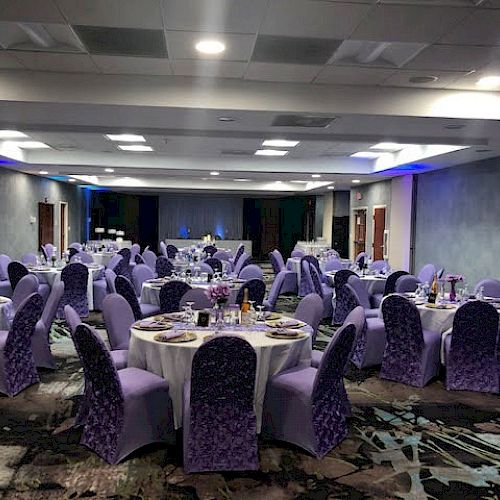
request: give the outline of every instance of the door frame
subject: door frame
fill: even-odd
[[[368,217],[369,206],[357,206],[351,208],[350,226],[349,245],[349,251],[350,255],[349,258],[354,261],[355,255],[355,245],[354,241],[355,231],[355,212],[362,210],[365,210]],[[367,235],[365,232],[365,250],[366,252]],[[367,230],[367,224],[364,229]]]
[[[383,208],[385,209],[384,228],[383,239],[383,243],[385,240],[385,236],[384,234],[387,229],[387,205],[385,204],[380,204],[376,205],[373,205],[372,214],[372,239],[370,248],[372,249],[369,255],[371,255],[372,259],[375,260],[373,255],[374,253],[373,249],[374,249],[375,224],[375,209],[379,209]],[[385,254],[386,250],[384,247],[383,251],[383,255]]]
[[[57,247],[60,255],[66,250],[63,246],[62,236],[64,231],[64,237],[66,241],[66,245],[65,246],[69,245],[69,225],[68,221],[69,217],[69,207],[68,202],[59,201],[58,207],[59,205],[58,216],[58,229],[59,227],[58,236],[58,243]],[[63,205],[65,208],[65,220],[64,227],[62,227],[61,215]]]

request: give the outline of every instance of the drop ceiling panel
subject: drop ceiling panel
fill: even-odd
[[[315,80],[315,83],[326,84],[355,85],[379,85],[381,84],[394,73],[395,69],[374,68],[347,66],[341,66],[331,65],[323,68]]]
[[[384,86],[394,86],[432,88],[446,88],[458,79],[468,74],[468,72],[447,72],[433,71],[430,73],[426,71],[399,70],[392,75],[386,80],[383,83]],[[439,78],[435,81],[426,83],[414,83],[409,81],[410,78],[426,77],[429,76],[433,76]]]
[[[162,58],[134,57],[122,56],[93,55],[92,59],[100,71],[105,74],[124,74],[173,75],[168,59]]]
[[[440,43],[462,45],[500,45],[500,10],[478,10],[459,24],[440,40]]]
[[[88,55],[84,54],[74,54],[64,53],[64,54],[48,52],[32,52],[16,51],[15,56],[21,63],[27,69],[39,71],[62,72],[93,73],[98,73],[97,69]]]
[[[188,60],[175,60],[171,61],[171,67],[174,75],[208,77],[231,78],[242,78],[244,74],[246,66],[246,62],[222,61],[198,60],[190,59]]]
[[[311,82],[321,69],[323,67],[319,65],[311,65],[299,64],[301,65],[272,63],[251,62],[248,66],[247,70],[245,74],[245,79],[266,81],[289,82],[294,82],[307,83]]]
[[[269,7],[260,30],[261,34],[303,37],[326,38],[335,38],[340,39],[347,38],[370,9],[369,5],[361,4],[334,2],[328,2],[312,0],[307,1],[301,0],[270,0]]]
[[[212,0],[208,2],[204,0],[163,0],[163,6],[166,30],[243,33],[253,33],[257,32],[266,8],[267,0]]]
[[[64,23],[65,20],[56,5],[50,0],[0,0],[0,21],[33,22]]]
[[[0,51],[0,68],[3,69],[24,69],[24,66],[16,59],[15,54],[8,53],[7,51]]]

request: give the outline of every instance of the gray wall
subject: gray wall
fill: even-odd
[[[325,204],[324,195],[319,195],[321,196],[316,196],[315,211],[315,219],[314,236],[315,238],[323,236],[323,226],[325,211]]]
[[[488,277],[500,278],[498,260],[500,253],[500,158],[498,158],[418,175],[416,211],[415,256],[415,267],[417,271],[426,263],[433,263],[438,268],[444,267],[446,272],[463,274],[470,285],[474,285],[481,279]]]
[[[350,198],[350,191],[336,191],[332,194],[334,194],[334,198],[333,217],[344,217],[349,216]]]
[[[190,228],[190,238],[198,238],[210,231],[213,235],[220,232],[224,239],[241,239],[243,232],[243,196],[196,195],[190,194],[161,194],[159,198],[159,239],[186,237],[185,231]]]
[[[44,201],[47,197],[47,202],[55,204],[54,211],[57,220],[59,209],[58,202],[68,202],[69,223],[68,243],[79,241],[83,238],[84,212],[84,196],[81,188],[61,182],[0,168],[0,253],[4,253],[15,259],[19,258],[24,252],[38,252],[38,203]],[[36,217],[36,223],[30,223],[30,216]],[[55,232],[59,230],[57,225]]]

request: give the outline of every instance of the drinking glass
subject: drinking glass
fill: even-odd
[[[256,311],[254,306],[255,302],[256,301],[250,300],[248,301],[250,305],[249,316],[249,324],[254,324],[256,321]]]
[[[192,301],[187,301],[186,304],[188,316],[188,320],[186,321],[190,326],[194,326],[195,324],[195,314],[193,309],[192,308],[193,304],[194,306],[194,302]]]
[[[263,305],[258,305],[257,307],[258,311],[257,316],[257,321],[260,322],[264,321],[265,320],[264,307]]]

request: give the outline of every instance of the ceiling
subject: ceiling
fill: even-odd
[[[238,192],[326,192],[327,188],[348,189],[355,178],[364,183],[412,171],[440,168],[500,155],[500,93],[482,91],[475,83],[484,76],[500,75],[500,0],[194,0],[47,0],[0,0],[0,129],[21,130],[34,140],[49,144],[50,150],[20,150],[0,142],[4,166],[40,175],[40,170],[67,180],[75,175],[79,184],[89,183],[114,189],[231,191]],[[349,156],[383,141],[417,145],[409,154],[387,158],[385,164]],[[120,152],[104,133],[141,133],[153,153]],[[254,157],[264,140],[278,138],[300,141],[284,158]],[[202,39],[220,39],[227,47],[221,55],[207,56],[193,48]],[[305,126],[311,117],[326,121],[323,127]],[[430,146],[450,145],[447,154]],[[114,168],[114,172],[105,176],[104,168]]]

